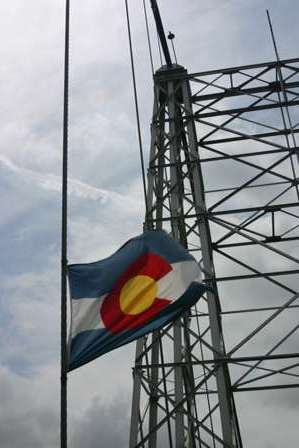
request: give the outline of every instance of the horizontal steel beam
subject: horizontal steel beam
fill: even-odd
[[[273,307],[262,307],[246,309],[233,310],[223,311],[220,312],[221,315],[228,315],[237,314],[250,313],[259,312],[264,311],[262,312],[274,311],[278,310],[282,307],[277,306]],[[196,312],[198,313],[193,313],[192,312],[191,317],[207,317],[210,315],[207,313]],[[286,309],[289,310],[295,308],[299,309],[299,305],[291,305]]]
[[[270,212],[277,212],[287,208],[299,207],[299,203],[294,203],[290,203],[260,206],[251,207],[234,209],[225,210],[212,212],[208,211],[204,211],[196,213],[190,214],[182,214],[175,216],[159,218],[155,218],[149,219],[149,222],[165,222],[173,220],[197,218],[201,216],[207,216],[208,218],[214,216],[219,216],[227,214],[234,214],[247,213],[259,211],[263,211],[267,213]],[[151,210],[148,211],[151,212]]]
[[[240,136],[230,137],[220,139],[210,140],[205,140],[205,137],[201,138],[198,143],[199,147],[202,141],[205,145],[213,144],[217,144],[233,142],[260,138],[275,137],[283,135],[287,135],[299,133],[299,129],[287,129],[285,130],[278,130],[273,132],[261,133],[244,135]]]
[[[270,205],[261,206],[249,207],[234,209],[225,210],[221,211],[217,211],[210,213],[214,216],[218,215],[231,214],[242,213],[260,211],[271,212],[275,212],[280,211],[286,208],[289,208],[298,207],[299,210],[299,203],[291,202],[293,203],[289,203]]]
[[[228,68],[218,69],[200,72],[196,72],[188,75],[189,80],[190,79],[203,76],[217,74],[231,74],[240,72],[246,70],[251,70],[251,69],[267,67],[274,68],[278,66],[285,66],[292,63],[299,63],[299,58],[294,58],[292,59],[285,59],[278,62],[276,60],[264,63],[232,67]],[[299,70],[299,67],[293,67],[298,70]]]
[[[205,365],[223,363],[230,363],[230,364],[243,362],[254,361],[266,361],[273,360],[288,359],[299,358],[299,353],[286,353],[274,355],[267,355],[269,356],[262,355],[258,355],[239,357],[217,357],[216,359],[200,360],[191,360],[190,364],[195,365]],[[147,363],[146,367],[162,368],[169,368],[175,366],[188,367],[189,363],[185,362],[171,362],[169,363]],[[143,370],[145,367],[144,365],[139,364],[134,367],[132,371]]]
[[[228,109],[220,111],[200,113],[201,112],[195,112],[194,115],[195,119],[198,118],[216,117],[218,116],[238,114],[258,111],[283,107],[291,107],[299,105],[299,101],[295,100],[297,101],[286,101],[288,102],[282,101],[277,103],[254,106],[250,107],[250,106],[242,108],[238,108]]]
[[[278,276],[282,276],[295,274],[299,274],[299,269],[295,270],[277,271],[259,273],[257,274],[251,274],[241,275],[222,277],[216,277],[216,281],[220,282],[225,281],[230,281],[247,279],[256,278],[260,278]]]
[[[192,102],[213,100],[214,99],[220,99],[229,97],[233,97],[243,95],[250,95],[258,93],[267,92],[279,92],[281,91],[299,87],[299,83],[298,81],[283,83],[283,85],[277,81],[270,83],[266,86],[262,86],[249,88],[244,88],[244,89],[236,87],[228,88],[223,88],[223,91],[203,95],[199,94],[192,96]],[[299,91],[298,94],[299,97]]]
[[[269,150],[239,154],[241,153],[235,154],[227,154],[222,156],[206,158],[201,158],[201,163],[212,162],[223,160],[227,160],[239,158],[255,157],[263,155],[267,155],[272,154],[286,152],[290,151],[291,150],[287,148],[283,148],[281,149]],[[206,144],[205,147],[206,149]]]
[[[191,81],[198,82],[197,78],[205,76],[221,74],[228,75],[252,69],[259,68],[269,67],[269,69],[274,69],[277,67],[285,67],[291,64],[299,64],[299,58],[294,58],[292,59],[287,59],[279,61],[272,61],[265,63],[241,66],[219,69],[212,70],[200,72],[195,72],[190,74],[184,73],[177,71],[164,73],[162,72],[159,73],[159,77],[162,81],[164,79],[171,80],[179,80],[188,79]],[[299,71],[299,67],[294,66],[290,66],[294,71]]]
[[[246,387],[239,388],[237,387],[232,387],[232,391],[235,392],[239,392],[258,391],[262,391],[280,389],[299,388],[299,384],[297,383],[293,383],[295,384],[281,384],[269,386]]]
[[[237,243],[228,243],[222,244],[212,243],[212,247],[215,248],[219,249],[237,247],[255,245],[261,244],[261,245],[269,243],[277,243],[293,241],[297,241],[299,240],[299,236],[291,237],[286,237],[272,236],[274,237],[269,237],[263,240],[257,241],[249,241]]]

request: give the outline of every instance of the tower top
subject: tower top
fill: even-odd
[[[181,65],[174,63],[170,66],[170,67],[166,65],[162,65],[159,69],[156,70],[154,77],[156,78],[160,78],[166,75],[169,76],[174,77],[178,75],[187,74],[187,72],[186,68]]]

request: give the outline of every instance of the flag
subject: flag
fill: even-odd
[[[71,331],[69,343],[69,371],[73,370],[106,353],[163,326],[177,318],[200,298],[206,288],[201,282],[199,266],[194,258],[177,242],[170,237],[163,231],[147,231],[124,244],[119,250],[110,257],[94,263],[68,265],[68,272],[71,300]]]

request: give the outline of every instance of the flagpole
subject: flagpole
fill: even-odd
[[[61,448],[67,448],[67,196],[68,152],[68,102],[69,80],[69,33],[70,11],[70,0],[66,0],[65,7],[65,46],[64,69],[64,88],[63,111],[63,149],[62,172],[62,207],[61,246],[61,390],[60,413],[60,444]]]

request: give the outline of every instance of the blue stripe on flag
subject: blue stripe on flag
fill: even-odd
[[[117,280],[127,268],[132,263],[143,254],[149,252],[159,255],[171,263],[188,260],[194,260],[192,256],[177,242],[171,238],[163,231],[148,231],[130,240],[125,244],[115,253],[107,258],[97,262],[86,264],[74,264],[68,266],[68,275],[72,299],[89,298],[94,298],[99,297],[110,292],[113,286]]]

